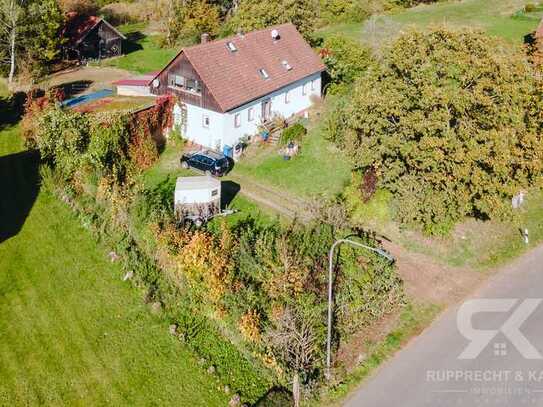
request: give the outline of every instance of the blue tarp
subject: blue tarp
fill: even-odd
[[[68,107],[72,107],[76,106],[96,100],[110,96],[114,93],[111,89],[104,89],[99,91],[89,94],[82,95],[74,98],[68,99],[62,102],[62,106]]]

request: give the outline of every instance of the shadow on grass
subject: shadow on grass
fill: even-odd
[[[21,118],[23,114],[24,110],[24,106],[26,99],[26,94],[23,92],[17,92],[8,97],[0,97],[0,131],[4,128],[12,125],[17,123]]]
[[[293,405],[293,401],[292,394],[287,390],[283,388],[279,387],[275,387],[271,389],[264,395],[255,403],[255,407],[274,407],[289,406]]]
[[[140,31],[135,31],[126,34],[126,40],[123,41],[122,46],[122,50],[124,55],[126,55],[139,50],[142,50],[143,48],[139,41],[143,40],[146,36]]]
[[[38,195],[40,187],[39,166],[39,156],[36,152],[26,151],[0,157],[0,243],[18,234],[24,224],[27,217],[31,210]]]
[[[63,83],[55,87],[60,89],[64,92],[66,99],[71,97],[79,94],[85,91],[92,85],[93,81],[87,80],[77,80],[79,81],[74,81]]]
[[[232,181],[221,181],[221,208],[227,208],[231,203],[234,199],[240,190],[240,185]]]

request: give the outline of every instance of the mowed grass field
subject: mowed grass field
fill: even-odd
[[[342,191],[345,186],[350,180],[350,165],[348,159],[330,142],[325,139],[323,133],[320,128],[309,132],[302,142],[299,154],[290,160],[285,161],[278,146],[262,145],[251,146],[244,158],[238,162],[234,168],[233,173],[239,176],[248,178],[258,183],[266,184],[276,188],[283,189],[293,194],[304,197],[326,196],[330,197]]]
[[[526,4],[538,2],[527,0],[452,0],[432,4],[419,6],[388,15],[377,16],[363,23],[357,23],[341,24],[324,28],[320,33],[325,36],[337,33],[341,33],[356,39],[376,44],[385,43],[409,27],[424,28],[439,25],[443,25],[455,28],[464,28],[481,29],[491,35],[501,37],[511,42],[519,44],[523,43],[525,36],[536,29],[542,14],[538,12],[526,14],[519,13]]]
[[[168,333],[168,323],[150,311],[142,299],[142,294],[127,282],[123,282],[120,267],[107,259],[107,250],[97,245],[87,230],[82,228],[68,207],[52,196],[38,189],[36,157],[23,152],[16,128],[0,128],[0,297],[0,405],[152,405],[203,406],[226,405],[228,398],[217,390],[218,384],[198,364],[194,354]]]
[[[319,197],[330,197],[341,192],[351,179],[351,165],[345,154],[326,138],[324,117],[337,101],[335,97],[330,96],[325,101],[314,106],[310,112],[310,119],[302,121],[308,130],[301,142],[299,153],[290,160],[284,160],[283,155],[284,148],[277,145],[269,144],[260,144],[250,145],[244,156],[234,167],[233,174],[242,178],[247,178],[258,184],[267,185],[277,189],[286,191],[294,196],[304,198]]]

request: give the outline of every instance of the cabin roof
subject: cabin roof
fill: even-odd
[[[67,14],[67,22],[62,33],[63,37],[67,38],[71,46],[72,45],[77,45],[86,38],[86,37],[95,27],[101,23],[105,24],[109,27],[122,39],[126,39],[126,37],[104,19],[97,16],[90,16],[80,15],[74,11]]]

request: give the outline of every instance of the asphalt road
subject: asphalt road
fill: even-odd
[[[413,340],[347,399],[345,406],[392,407],[399,406],[403,407],[496,406],[543,406],[543,317],[543,271],[543,246],[534,249],[492,277],[465,302],[449,309],[421,335]]]

